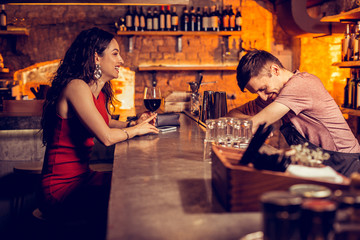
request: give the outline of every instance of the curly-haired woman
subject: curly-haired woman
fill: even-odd
[[[89,169],[89,161],[94,137],[107,146],[126,140],[135,136],[150,133],[158,133],[158,129],[153,124],[156,114],[145,114],[137,121],[128,123],[111,119],[108,106],[112,104],[113,96],[110,80],[118,77],[119,67],[124,63],[120,55],[119,46],[113,35],[98,28],[93,28],[81,32],[67,51],[53,79],[44,104],[42,122],[43,142],[46,147],[42,176],[40,196],[40,210],[49,217],[59,218],[74,216],[106,216],[111,178],[111,172],[96,172]]]

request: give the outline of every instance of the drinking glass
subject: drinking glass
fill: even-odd
[[[227,144],[227,126],[226,119],[222,118],[216,120],[216,144],[222,146],[226,146]]]
[[[241,133],[242,141],[240,145],[240,148],[247,148],[253,136],[252,131],[252,121],[250,120],[244,120],[242,121],[241,130],[242,131]]]
[[[232,146],[235,148],[243,148],[241,149],[247,148],[250,142],[253,135],[252,134],[252,122],[251,120],[241,119],[236,119],[234,122],[234,126],[233,137]]]
[[[161,103],[161,95],[160,88],[156,87],[145,87],[144,94],[144,104],[147,109],[152,112],[154,112],[160,107]]]
[[[234,136],[234,123],[236,119],[231,117],[221,117],[220,120],[223,120],[225,123],[225,144],[223,145],[228,146],[232,146],[232,144]]]
[[[211,162],[211,148],[214,143],[215,143],[216,139],[217,121],[218,120],[212,119],[207,119],[206,122],[206,133],[204,141],[203,160],[207,162]]]

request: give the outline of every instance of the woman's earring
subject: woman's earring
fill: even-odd
[[[102,76],[102,72],[100,68],[100,64],[96,64],[96,67],[94,72],[94,76],[97,80],[98,79]]]

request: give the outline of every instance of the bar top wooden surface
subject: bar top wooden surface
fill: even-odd
[[[260,212],[244,213],[230,213],[225,211],[213,194],[211,184],[211,164],[203,161],[203,140],[206,132],[194,121],[184,114],[180,114],[180,126],[177,131],[137,137],[116,145],[115,150],[112,183],[109,206],[107,240],[132,239],[188,239],[239,239],[247,234],[261,230],[261,216]]]

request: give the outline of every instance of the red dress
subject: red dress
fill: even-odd
[[[65,119],[57,114],[52,120],[55,126],[52,141],[47,143],[42,174],[42,182],[41,207],[43,211],[47,211],[56,208],[60,211],[62,204],[69,200],[69,197],[78,191],[82,191],[85,188],[91,186],[101,186],[106,185],[110,186],[111,178],[111,173],[96,172],[89,169],[89,162],[90,156],[94,142],[94,134],[86,128],[77,116]],[[108,125],[109,122],[108,116],[105,105],[105,96],[101,91],[97,100],[93,95],[93,100],[98,110]],[[81,194],[85,196],[87,194]]]

